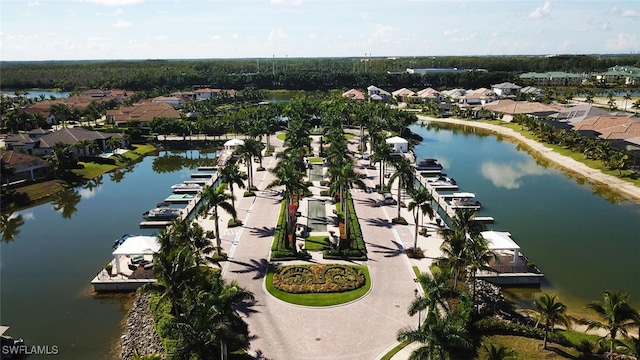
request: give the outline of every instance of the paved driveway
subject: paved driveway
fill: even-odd
[[[251,350],[269,359],[373,359],[394,344],[397,331],[402,328],[417,325],[417,318],[408,316],[407,309],[414,296],[416,285],[409,261],[403,253],[403,247],[397,231],[389,225],[387,211],[393,209],[377,206],[377,193],[353,192],[354,201],[368,250],[369,259],[366,263],[372,278],[371,292],[353,303],[329,308],[310,308],[284,303],[270,296],[264,288],[264,272],[267,265],[273,230],[277,220],[281,196],[271,192],[260,192],[256,198],[243,198],[239,203],[240,217],[245,219],[245,226],[236,233],[229,251],[231,258],[223,267],[225,278],[236,281],[256,295],[256,303],[245,310],[251,336]],[[264,172],[256,174],[256,184],[260,190],[273,179],[272,174]],[[265,163],[276,159],[267,158]]]

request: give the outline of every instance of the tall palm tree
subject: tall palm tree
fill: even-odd
[[[603,301],[595,301],[588,304],[586,308],[596,313],[603,320],[602,322],[588,318],[579,319],[579,323],[587,326],[587,331],[594,329],[605,329],[608,333],[606,337],[610,338],[610,352],[613,353],[614,347],[617,340],[617,335],[621,334],[626,337],[628,336],[628,330],[634,327],[634,323],[638,317],[638,312],[628,304],[629,293],[622,291],[606,290],[602,292],[603,296]]]
[[[472,300],[475,304],[476,286],[476,276],[478,271],[482,270],[494,272],[494,270],[490,267],[488,265],[491,260],[498,260],[498,255],[489,248],[488,242],[483,236],[475,236],[467,242],[467,257],[468,267],[471,274],[472,288]]]
[[[452,272],[448,269],[444,268],[431,273],[423,272],[419,274],[417,278],[420,285],[424,292],[424,296],[416,297],[409,307],[408,314],[412,316],[421,311],[426,310],[427,314],[424,318],[431,316],[439,316],[450,311],[450,307],[447,301],[455,296],[456,293],[450,283],[453,278]]]
[[[409,192],[412,198],[407,207],[408,211],[413,211],[414,220],[415,224],[414,241],[414,251],[416,251],[417,247],[418,234],[419,230],[419,216],[421,212],[423,216],[428,214],[430,219],[434,217],[434,210],[431,205],[433,198],[426,188],[421,186]]]
[[[392,151],[391,146],[384,141],[374,143],[376,144],[373,147],[373,153],[370,162],[373,163],[379,162],[379,188],[381,192],[384,187],[384,183],[385,167],[386,163],[390,160],[390,155]]]
[[[467,234],[463,231],[455,229],[452,229],[448,231],[441,231],[440,233],[443,238],[443,242],[440,248],[444,256],[440,258],[440,259],[454,270],[454,289],[457,289],[457,282],[461,277],[462,272],[466,269],[468,262],[467,248],[466,244],[468,239]]]
[[[401,190],[409,190],[413,188],[415,180],[415,169],[407,158],[403,157],[398,160],[393,162],[393,166],[395,167],[395,172],[391,176],[389,180],[388,186],[390,189],[392,185],[397,179],[398,183],[398,190],[397,197],[398,201],[397,208],[397,218],[401,218]]]
[[[206,185],[202,192],[202,196],[206,203],[206,207],[213,210],[215,228],[216,246],[216,253],[219,257],[221,254],[221,236],[219,228],[219,207],[235,218],[236,212],[233,206],[228,202],[232,197],[231,195],[225,192],[224,187],[220,186],[216,188]]]
[[[346,240],[349,241],[349,217],[350,219],[348,198],[349,196],[349,189],[353,188],[354,185],[364,189],[366,186],[362,180],[359,173],[354,170],[354,161],[349,161],[342,164],[334,164],[330,167],[329,172],[331,180],[330,191],[334,194],[339,194],[341,203],[341,208],[344,218]],[[342,248],[339,244],[338,249]]]
[[[222,182],[228,185],[231,193],[231,199],[232,207],[236,210],[235,204],[234,185],[237,185],[240,189],[245,188],[244,181],[246,178],[246,176],[240,172],[237,163],[233,162],[230,162],[220,170],[220,178]],[[233,222],[237,222],[236,216],[234,215]]]
[[[154,255],[154,273],[157,280],[155,283],[151,283],[144,285],[143,290],[160,294],[158,305],[168,301],[171,305],[171,313],[175,316],[179,315],[184,310],[183,295],[190,286],[190,282],[195,277],[198,270],[196,259],[196,254],[190,249],[186,247],[182,247],[170,252],[160,251]]]
[[[254,139],[245,139],[243,145],[239,146],[238,153],[239,154],[244,157],[247,165],[248,187],[250,190],[254,189],[253,176],[253,158],[257,157],[261,158],[261,152],[264,147],[262,143]]]
[[[556,324],[561,324],[567,327],[570,327],[571,321],[566,312],[567,308],[565,304],[559,301],[555,294],[551,295],[544,293],[539,298],[534,300],[533,304],[534,310],[534,316],[538,323],[542,323],[544,328],[543,349],[547,349],[548,332],[553,329]]]
[[[294,202],[294,197],[308,188],[302,181],[305,174],[294,162],[286,161],[281,161],[270,171],[277,177],[265,188],[270,189],[276,187],[283,186],[285,187],[284,194],[284,198],[286,205],[286,222],[285,237],[290,239],[291,243],[288,245],[291,250],[295,252],[295,239],[294,232],[297,206]]]

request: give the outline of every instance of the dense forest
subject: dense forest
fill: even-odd
[[[90,88],[119,88],[133,90],[152,90],[161,88],[168,91],[188,88],[198,85],[239,90],[249,87],[260,89],[319,90],[346,88],[364,88],[372,84],[389,88],[423,88],[429,86],[436,88],[450,88],[459,87],[474,88],[505,81],[516,81],[520,73],[529,72],[560,71],[579,73],[601,72],[614,65],[631,65],[640,67],[640,55],[566,55],[562,56],[480,56],[458,57],[353,58],[288,58],[184,60],[84,61],[0,62],[0,89],[20,90],[36,88],[49,89],[55,88],[68,91]],[[408,68],[437,68],[482,69],[487,71],[476,71],[420,75],[396,72],[404,71]]]

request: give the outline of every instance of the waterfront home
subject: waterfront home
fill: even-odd
[[[111,110],[107,110],[106,115],[106,119],[107,123],[119,126],[124,125],[130,121],[137,121],[143,123],[148,122],[157,117],[162,117],[172,119],[180,119],[180,113],[170,104],[163,102],[154,103],[153,101],[146,101],[129,106]]]
[[[521,88],[521,87],[515,84],[508,82],[502,82],[504,83],[495,84],[491,85],[491,89],[497,96],[501,97],[505,96],[514,95],[518,93]]]
[[[4,163],[11,171],[6,174],[3,174],[5,178],[3,185],[26,182],[30,182],[38,180],[47,179],[52,176],[52,172],[48,163],[43,159],[33,156],[9,150],[0,150],[0,157]]]
[[[111,138],[117,138],[121,140],[122,146],[127,146],[121,133],[107,133],[96,131],[87,130],[83,128],[64,128],[59,130],[51,132],[47,132],[33,131],[26,134],[20,134],[8,137],[4,140],[8,149],[21,152],[32,155],[41,156],[49,155],[53,152],[53,148],[56,143],[62,143],[71,146],[83,140],[89,140],[96,143],[100,151],[108,150],[107,141]],[[79,155],[83,155],[78,150],[72,147],[71,151]]]

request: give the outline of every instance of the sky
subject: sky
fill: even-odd
[[[640,54],[640,0],[460,0],[150,0],[0,0],[0,59],[8,61],[25,60],[172,59],[233,58],[360,57],[391,57],[489,55],[616,54]]]

